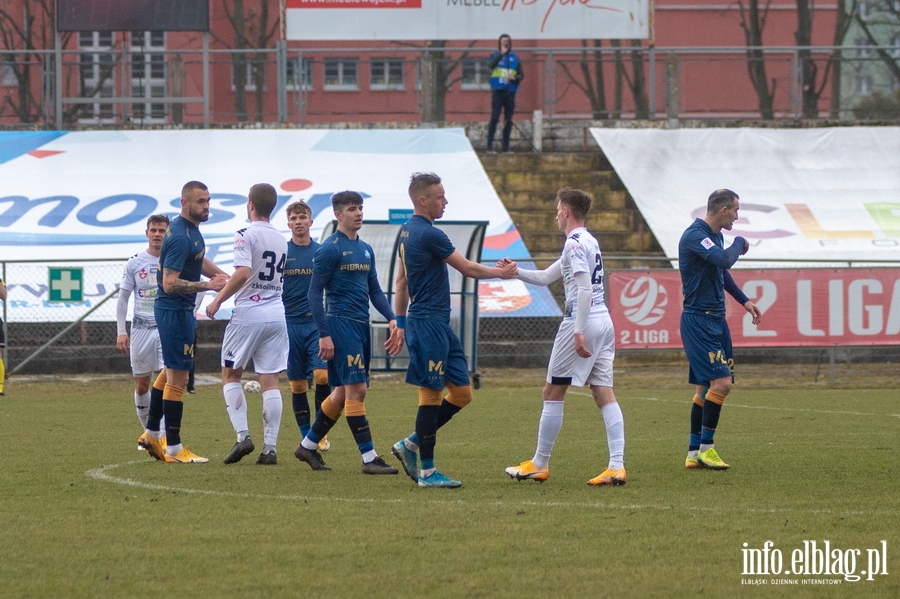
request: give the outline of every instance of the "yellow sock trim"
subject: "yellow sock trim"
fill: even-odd
[[[317,386],[322,385],[328,385],[328,374],[326,369],[315,369],[313,372],[313,377],[314,381]]]
[[[165,370],[159,371],[159,373],[153,384],[153,387],[160,391],[164,391],[167,383],[167,378]]]
[[[715,403],[719,405],[723,404],[726,398],[726,396],[710,390],[706,394],[706,399]]]
[[[704,403],[704,400],[699,395],[695,394],[693,397],[693,403],[702,407]]]
[[[324,414],[333,420],[337,421],[341,415],[341,410],[334,405],[331,400],[331,396],[330,396],[324,400],[321,405],[321,409]]]
[[[448,402],[462,409],[468,405],[473,399],[472,389],[470,385],[458,386],[448,382],[447,385],[448,391],[448,395],[446,398]]]
[[[442,390],[432,389],[421,387],[419,387],[418,392],[419,400],[419,406],[440,405],[442,398]]]
[[[163,391],[163,401],[174,401],[181,402],[183,397],[184,392],[184,388],[177,387],[173,385],[166,383],[165,387]]]
[[[291,392],[295,394],[300,394],[305,393],[308,389],[308,382],[305,380],[292,380],[288,382],[290,383]]]
[[[364,402],[355,400],[347,400],[345,403],[345,412],[347,417],[362,416],[366,416],[366,411]]]

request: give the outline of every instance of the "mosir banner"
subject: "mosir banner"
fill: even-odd
[[[753,325],[749,314],[732,298],[726,294],[727,318],[735,347],[892,345],[900,343],[900,269],[895,268],[731,270],[734,280],[763,313],[759,325]],[[680,321],[682,306],[681,282],[679,271],[610,272],[608,283],[608,304],[616,330],[617,348],[681,348]]]

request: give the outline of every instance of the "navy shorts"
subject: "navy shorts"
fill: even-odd
[[[313,370],[327,368],[326,363],[318,356],[319,348],[319,335],[316,325],[312,320],[307,323],[287,324],[289,340],[289,350],[287,370],[288,379],[294,381],[311,379]]]
[[[409,356],[409,365],[407,369],[406,382],[415,386],[439,390],[444,388],[447,381],[459,386],[469,386],[468,363],[460,342],[457,336],[445,319],[422,317],[408,317],[405,334]]]
[[[193,364],[196,323],[196,318],[193,310],[167,310],[156,307],[154,311],[162,349],[164,365],[168,368],[188,371],[193,369]]]
[[[682,312],[680,328],[685,353],[689,362],[689,383],[697,385],[703,385],[714,379],[729,377],[733,378],[734,367],[732,341],[726,319],[692,313]]]
[[[369,383],[369,367],[371,356],[371,339],[369,323],[338,317],[327,316],[332,341],[334,345],[334,358],[327,363],[329,384],[332,388],[348,384]]]

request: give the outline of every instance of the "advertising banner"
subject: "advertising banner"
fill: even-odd
[[[726,293],[727,319],[735,347],[796,346],[851,346],[900,344],[900,268],[818,269],[731,270],[731,274],[743,291],[762,311],[761,323],[753,326],[750,314]],[[608,275],[608,303],[616,331],[616,347],[622,349],[652,348],[681,348],[680,319],[682,308],[681,279],[678,271],[615,271]]]
[[[508,33],[514,40],[565,39],[644,39],[649,37],[649,0],[315,0],[286,0],[286,33],[289,40],[496,40],[501,33]]]
[[[200,226],[206,242],[206,256],[231,273],[234,232],[247,224],[246,195],[253,184],[267,181],[278,190],[278,203],[272,218],[273,225],[289,237],[285,205],[303,198],[313,210],[312,236],[317,239],[333,216],[330,199],[333,193],[349,189],[363,194],[366,220],[388,220],[392,210],[410,210],[407,188],[412,172],[435,172],[442,177],[448,201],[443,221],[488,220],[482,258],[490,262],[503,257],[526,258],[530,255],[462,129],[421,130],[222,130],[114,131],[0,131],[0,177],[4,181],[0,201],[0,259],[47,263],[7,275],[10,308],[36,307],[43,311],[27,318],[64,318],[62,305],[77,311],[79,304],[47,305],[47,267],[59,260],[120,260],[117,268],[97,270],[85,263],[84,308],[119,283],[125,260],[147,246],[146,219],[157,212],[174,217],[180,212],[180,191],[185,182],[198,179],[209,186],[211,197],[210,219]],[[517,281],[499,283],[487,281],[480,284],[482,316],[554,316],[561,312],[546,288],[530,288]],[[90,318],[109,320],[115,307],[112,301]],[[26,318],[10,313],[12,321]]]
[[[705,215],[708,195],[718,188],[729,188],[740,196],[739,219],[730,231],[723,231],[727,245],[739,234],[751,243],[750,251],[735,265],[736,269],[781,265],[773,261],[798,260],[789,266],[803,267],[802,261],[814,261],[835,267],[864,264],[868,261],[895,261],[900,266],[900,127],[844,127],[799,129],[693,129],[661,130],[591,129],[592,134],[624,184],[668,257],[677,259],[679,238],[694,219]]]

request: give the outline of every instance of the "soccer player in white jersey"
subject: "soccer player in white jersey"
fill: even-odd
[[[604,299],[602,258],[597,240],[585,229],[585,221],[593,200],[583,191],[566,188],[557,193],[557,221],[559,229],[567,235],[561,258],[544,271],[518,270],[518,279],[532,284],[545,285],[562,278],[565,292],[565,312],[552,348],[543,395],[544,403],[539,425],[537,447],[532,459],[504,469],[509,476],[518,480],[530,479],[543,482],[549,478],[549,461],[552,449],[562,425],[565,393],[571,384],[580,387],[588,384],[594,399],[602,414],[606,427],[609,458],[607,469],[588,481],[589,485],[625,485],[626,473],[624,466],[624,420],[613,390],[614,330]],[[507,264],[510,260],[504,259],[499,264]]]
[[[283,406],[281,393],[278,386],[279,373],[286,369],[289,344],[282,299],[283,272],[287,250],[286,238],[268,221],[277,203],[277,191],[270,184],[256,184],[250,189],[247,207],[250,226],[236,232],[234,244],[234,274],[205,311],[212,320],[224,301],[234,296],[234,311],[225,331],[222,348],[222,370],[223,390],[227,411],[237,435],[237,441],[223,462],[227,464],[235,463],[256,449],[249,435],[246,398],[241,383],[243,371],[251,357],[261,385],[264,444],[256,464],[271,465],[277,464],[276,447]]]
[[[158,214],[148,217],[145,234],[149,242],[148,248],[132,256],[126,264],[118,296],[116,313],[117,327],[116,348],[123,353],[130,353],[130,361],[135,383],[134,400],[137,415],[142,425],[142,429],[146,428],[149,413],[151,374],[164,368],[162,350],[154,312],[154,304],[157,293],[157,276],[161,248],[169,223],[169,217]],[[134,295],[132,325],[130,338],[126,326],[126,320],[129,298]]]

